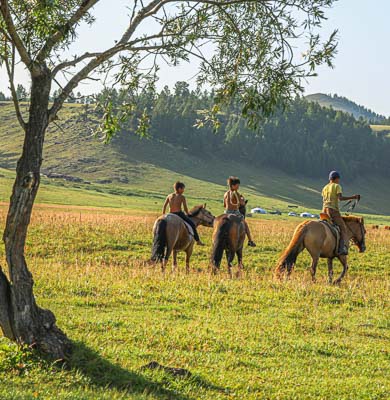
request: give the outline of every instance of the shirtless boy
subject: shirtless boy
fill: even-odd
[[[248,225],[243,216],[239,210],[240,206],[245,204],[245,200],[243,196],[238,192],[240,185],[240,179],[236,177],[229,177],[227,182],[230,189],[225,193],[224,198],[224,202],[225,214],[232,214],[237,216],[243,220],[245,225],[246,233],[248,237],[248,246],[255,247],[256,245],[252,239],[250,230]]]
[[[168,206],[169,206],[170,213],[177,215],[190,225],[193,229],[194,234],[194,238],[198,245],[204,245],[200,240],[196,227],[194,223],[188,216],[189,212],[185,196],[183,195],[185,188],[185,184],[181,182],[176,182],[174,185],[175,192],[167,196],[166,200],[165,200],[162,212],[165,214]],[[185,213],[181,210],[183,206]]]

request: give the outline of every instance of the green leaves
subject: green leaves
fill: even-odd
[[[133,106],[128,104],[121,105],[119,108],[115,108],[112,100],[113,99],[109,98],[103,107],[104,111],[100,126],[96,132],[96,135],[100,137],[104,144],[108,144],[116,133],[121,130],[123,125],[128,119],[133,109]],[[102,107],[98,103],[97,108]]]
[[[325,11],[332,6],[334,0],[275,0],[270,1],[248,0],[210,2],[201,0],[196,3],[181,1],[169,4],[164,0],[150,0],[143,2],[134,2],[130,8],[129,24],[112,47],[98,53],[89,54],[91,49],[86,49],[86,56],[75,56],[73,61],[64,62],[61,53],[77,39],[77,27],[81,22],[94,23],[94,17],[88,12],[96,2],[92,0],[33,0],[29,1],[9,0],[10,12],[17,31],[31,58],[38,63],[58,67],[57,71],[71,72],[64,77],[69,80],[69,86],[63,92],[65,97],[82,81],[97,73],[105,74],[105,79],[112,78],[112,86],[121,85],[131,93],[139,93],[153,86],[158,78],[160,64],[165,63],[176,66],[184,62],[196,62],[199,66],[196,80],[199,87],[213,88],[215,92],[215,105],[220,109],[237,100],[241,105],[240,115],[247,119],[249,126],[256,128],[261,120],[272,113],[278,105],[287,103],[302,91],[301,80],[315,75],[317,67],[324,64],[332,67],[337,44],[337,30],[324,40],[320,36],[321,23],[326,19]],[[108,102],[102,126],[103,140],[109,140],[125,121],[126,110],[132,112],[132,106],[115,111]],[[213,123],[217,130],[219,122],[214,108],[204,113],[206,123]],[[138,117],[141,135],[146,135],[148,109]],[[55,107],[56,114],[65,99],[60,98]],[[148,26],[146,33],[140,26]]]
[[[61,34],[61,39],[54,50],[63,49],[67,47],[76,37],[75,26],[71,26],[68,22],[75,11],[80,5],[80,0],[69,0],[65,1],[59,0],[32,0],[28,1],[20,0],[9,0],[9,10],[16,28],[17,32],[27,49],[30,56],[34,59],[47,40],[59,30]],[[93,18],[87,12],[82,20],[92,24]]]

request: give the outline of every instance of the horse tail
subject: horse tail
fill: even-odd
[[[216,233],[214,235],[214,239],[212,252],[211,259],[212,265],[217,268],[221,267],[220,266],[224,250],[229,247],[230,242],[229,237],[229,232],[231,225],[230,219],[225,217],[219,222]]]
[[[288,246],[285,250],[281,255],[276,266],[275,271],[280,278],[280,274],[285,271],[286,267],[289,273],[294,266],[298,256],[304,249],[304,239],[307,229],[307,224],[302,222],[295,230],[292,238]]]
[[[161,219],[156,222],[152,247],[152,251],[151,260],[155,262],[162,261],[165,257],[165,250],[167,246],[167,223],[166,219]]]

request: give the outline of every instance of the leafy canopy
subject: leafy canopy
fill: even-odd
[[[315,74],[316,67],[323,64],[331,66],[336,50],[336,31],[323,41],[318,32],[325,17],[325,10],[333,5],[334,0],[216,0],[178,1],[168,0],[128,1],[129,23],[121,37],[116,38],[115,46],[91,54],[88,49],[70,59],[64,59],[64,50],[77,40],[78,27],[84,23],[94,25],[93,7],[102,0],[0,0],[0,33],[1,39],[0,58],[9,65],[9,79],[13,80],[13,70],[15,49],[33,77],[38,76],[46,67],[50,69],[53,81],[60,72],[64,83],[50,110],[50,121],[54,120],[63,103],[80,82],[98,73],[113,76],[112,83],[123,87],[134,96],[153,87],[159,75],[159,63],[167,62],[173,65],[198,59],[200,63],[197,79],[197,85],[214,88],[214,104],[205,115],[206,120],[214,121],[221,107],[230,103],[233,99],[241,105],[241,113],[252,126],[256,126],[260,115],[270,115],[279,104],[288,102],[298,93],[302,91],[302,80]],[[104,129],[108,139],[120,126],[121,116],[113,114],[133,109],[128,104],[118,110],[107,101]],[[147,34],[144,28],[146,22],[148,27]],[[112,12],[122,13],[119,8]]]

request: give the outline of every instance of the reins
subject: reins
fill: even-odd
[[[359,203],[360,200],[358,199],[352,199],[354,200],[350,200],[342,206],[343,209],[346,208],[345,212],[347,216],[356,208]]]

